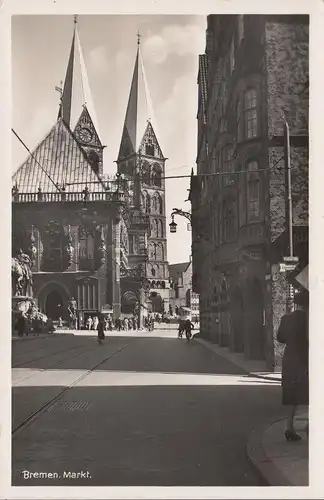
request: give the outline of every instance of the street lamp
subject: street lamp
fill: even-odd
[[[171,234],[172,233],[176,233],[177,229],[177,225],[174,221],[174,215],[172,215],[172,221],[169,225]]]
[[[191,221],[192,217],[190,212],[185,212],[180,209],[174,208],[171,214],[172,220],[172,221],[169,225],[171,234],[172,233],[176,233],[177,228],[177,224],[174,221],[174,216],[177,215],[184,217],[191,223]]]

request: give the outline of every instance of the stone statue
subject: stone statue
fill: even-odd
[[[20,249],[17,256],[12,258],[12,272],[13,294],[16,296],[27,296],[29,290],[33,283],[32,278],[32,270],[31,272],[32,263],[31,258],[25,253]]]

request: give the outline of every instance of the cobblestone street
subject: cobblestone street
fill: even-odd
[[[282,415],[279,381],[263,380],[251,377],[240,368],[194,341],[189,344],[183,339],[177,339],[175,331],[156,331],[149,333],[113,333],[107,336],[104,345],[98,345],[94,335],[57,335],[13,342],[13,415],[12,480],[14,486],[43,485],[127,486],[132,485],[155,486],[252,486],[262,484],[251,467],[246,455],[246,441],[251,431],[265,421]],[[32,478],[32,473],[44,473]]]

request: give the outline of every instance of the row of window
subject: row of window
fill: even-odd
[[[158,238],[163,238],[164,233],[163,228],[163,222],[164,221],[155,219],[151,222],[150,235],[151,237]]]
[[[162,264],[148,264],[147,269],[148,273],[148,277],[160,278],[164,278],[166,277],[166,273],[165,266]]]
[[[239,221],[239,211],[241,216],[243,215],[241,212],[243,206],[246,205],[246,222],[256,222],[260,220],[261,183],[259,172],[258,161],[249,161],[246,166],[247,172],[246,181],[245,183],[241,183],[242,189],[238,199],[229,198],[224,200],[214,218],[214,238],[217,245],[223,241],[226,242],[235,240],[237,237]],[[237,205],[240,201],[240,207]]]
[[[151,197],[150,195],[147,191],[143,191],[141,194],[141,206],[143,210],[147,213],[150,213],[163,214],[163,200],[162,196],[158,193],[154,193]]]
[[[150,165],[147,161],[144,161],[142,165],[141,174],[141,179],[143,184],[148,185],[153,185],[157,187],[162,187],[162,168],[160,164],[156,163],[152,165],[152,168]]]
[[[165,258],[164,246],[163,243],[158,243],[150,242],[149,245],[149,259],[152,260],[164,260]]]

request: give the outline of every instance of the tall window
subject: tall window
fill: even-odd
[[[149,185],[150,183],[150,166],[148,162],[144,162],[142,168],[142,179],[144,184]]]
[[[163,224],[161,220],[157,220],[156,223],[157,221],[157,232],[156,236],[159,238],[162,238],[163,236]]]
[[[258,133],[257,112],[257,92],[255,88],[251,88],[246,90],[244,94],[244,112],[245,120],[244,124],[245,132],[245,138],[248,139],[256,137]]]
[[[141,200],[142,208],[144,212],[149,213],[150,211],[150,197],[147,191],[143,191],[142,195],[141,196]]]
[[[156,259],[159,260],[164,260],[164,252],[163,245],[162,243],[158,243],[156,246]]]
[[[154,219],[151,224],[151,236],[153,237],[157,237],[158,235],[158,221]]]
[[[160,187],[162,186],[162,170],[160,165],[158,164],[154,164],[153,169],[152,177],[153,183],[155,186]]]
[[[259,166],[257,161],[251,161],[247,163],[247,217],[249,222],[259,220],[260,216],[260,176],[258,171]]]
[[[223,173],[228,172],[233,172],[233,146],[229,144],[225,146],[224,147],[222,151],[222,169]],[[223,185],[228,185],[232,184],[234,180],[232,176],[228,175],[224,175],[222,176],[223,180]]]
[[[149,259],[152,260],[156,260],[156,247],[155,243],[150,243],[149,246]]]

